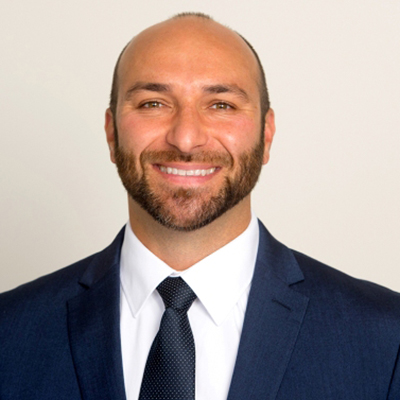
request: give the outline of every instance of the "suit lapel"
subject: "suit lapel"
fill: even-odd
[[[83,400],[125,400],[125,393],[123,377],[120,337],[119,299],[120,293],[119,260],[120,249],[123,238],[122,230],[114,242],[105,250],[94,257],[81,280],[80,283],[84,290],[81,294],[72,299],[68,303],[68,326],[71,351]]]
[[[275,399],[289,361],[308,303],[308,298],[293,290],[290,286],[303,280],[303,275],[291,251],[274,239],[260,222],[260,244],[239,347],[237,359],[227,400],[244,400]],[[68,324],[71,352],[83,400],[126,400],[123,377],[119,322],[120,293],[119,259],[123,236],[122,230],[113,243],[102,252],[94,256],[81,280],[82,293],[68,302]]]
[[[274,239],[260,222],[260,244],[240,342],[237,359],[227,400],[244,400],[275,399],[289,361],[308,303],[308,298],[294,290],[289,286],[304,280],[303,275],[291,251]]]

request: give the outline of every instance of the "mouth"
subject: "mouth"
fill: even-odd
[[[160,170],[160,171],[169,175],[184,176],[197,176],[195,177],[204,176],[202,177],[213,174],[218,168],[214,167],[206,169],[183,169],[171,167],[167,167],[162,165],[157,165]]]

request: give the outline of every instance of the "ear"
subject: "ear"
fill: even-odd
[[[115,137],[114,121],[114,117],[109,107],[106,111],[105,116],[105,127],[106,137],[110,153],[110,158],[113,163],[115,163],[115,148],[116,144]]]
[[[263,163],[265,166],[269,160],[270,150],[275,132],[275,118],[274,111],[270,108],[267,113],[265,117],[264,134],[265,146],[263,159]]]

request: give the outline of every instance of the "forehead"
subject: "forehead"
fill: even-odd
[[[229,81],[224,83],[258,86],[259,78],[258,66],[254,55],[244,41],[234,32],[213,21],[192,17],[175,20],[170,20],[154,26],[144,31],[132,40],[122,56],[118,72],[120,87],[132,84],[134,80],[149,80],[157,82],[161,79],[171,80],[172,85],[176,79],[182,83],[195,84],[197,79],[203,84],[222,80]]]

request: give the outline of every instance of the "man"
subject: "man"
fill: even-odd
[[[103,251],[62,270],[0,296],[0,339],[2,346],[0,365],[0,396],[1,400],[18,399],[165,399],[206,400],[315,399],[400,399],[400,375],[398,361],[400,338],[400,296],[384,288],[351,278],[277,242],[251,213],[250,194],[258,178],[262,165],[268,162],[270,148],[275,131],[274,114],[270,107],[262,67],[254,50],[237,34],[201,14],[183,14],[149,28],[134,38],[123,51],[116,66],[110,105],[106,113],[105,126],[110,153],[129,196],[129,222],[110,246]]]

